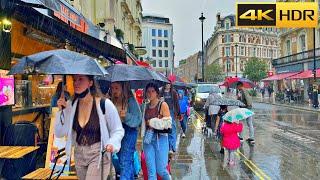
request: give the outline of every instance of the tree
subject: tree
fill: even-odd
[[[254,82],[258,82],[265,78],[267,74],[267,70],[268,66],[266,62],[262,60],[257,59],[259,58],[253,57],[255,58],[251,58],[245,65],[244,69],[244,73],[243,73],[245,77],[246,77],[250,80]]]
[[[214,82],[218,82],[223,80],[223,77],[222,68],[219,64],[215,63],[213,63],[205,67],[205,77],[206,81]]]

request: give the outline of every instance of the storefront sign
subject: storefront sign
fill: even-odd
[[[57,11],[54,11],[54,16],[58,18],[62,21],[69,25],[73,28],[83,33],[89,34],[88,33],[89,27],[86,21],[80,16],[75,13],[69,8],[60,2],[58,2],[60,7],[61,8]]]
[[[72,7],[72,5],[62,0],[38,0],[38,2],[44,5],[53,11],[54,12],[50,14],[50,16],[58,18],[58,19],[67,24],[71,27],[83,33],[85,33],[89,35],[99,39],[99,28],[98,28],[91,22],[87,19],[76,9]],[[32,0],[23,0],[30,3],[34,3],[34,1]]]

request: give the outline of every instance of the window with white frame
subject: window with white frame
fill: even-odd
[[[225,29],[230,29],[230,23],[228,19],[225,23]]]
[[[286,55],[290,55],[291,53],[291,42],[292,41],[288,40],[286,42]]]
[[[305,34],[303,34],[299,36],[299,40],[300,52],[306,51],[306,38]]]
[[[230,56],[230,47],[225,47],[225,56]]]
[[[240,55],[244,56],[245,47],[241,46],[240,49]]]
[[[152,39],[152,47],[156,47],[156,39]]]

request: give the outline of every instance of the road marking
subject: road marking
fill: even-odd
[[[271,180],[271,178],[267,175],[256,165],[243,154],[238,150],[236,153],[236,154],[239,158],[241,156],[246,160],[244,161],[243,161],[246,166],[255,174],[258,176],[260,180],[265,180],[263,179]],[[194,111],[195,113],[198,117],[197,121],[199,118],[200,120],[204,120],[204,118],[196,111]]]
[[[271,178],[267,175],[256,165],[243,154],[238,150],[237,153],[238,156],[243,156],[241,157],[245,158],[245,161],[243,161],[249,163],[247,164],[245,163],[256,175],[257,173],[263,176],[258,178],[262,179],[266,179],[271,180]],[[249,164],[253,167],[254,167],[253,169],[247,165]],[[264,177],[266,178],[263,178]]]

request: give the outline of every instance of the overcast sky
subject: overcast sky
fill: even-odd
[[[241,1],[233,0],[142,0],[143,13],[154,13],[163,15],[169,18],[173,26],[174,31],[175,55],[176,53],[175,61],[175,65],[177,65],[179,60],[184,59],[200,50],[201,50],[201,24],[198,18],[201,16],[201,12],[203,12],[206,19],[204,23],[204,42],[212,35],[216,21],[216,15],[219,11],[222,16],[226,16],[230,14],[235,14],[236,2],[259,2],[263,1],[270,2],[274,2],[274,0],[239,0]]]

